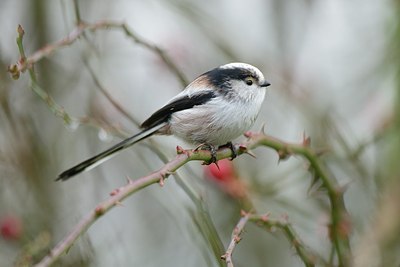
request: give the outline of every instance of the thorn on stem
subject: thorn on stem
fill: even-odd
[[[286,148],[282,148],[284,149],[279,149],[277,152],[279,157],[278,162],[279,163],[280,161],[288,159],[290,156],[290,154]]]
[[[133,180],[128,176],[126,176],[127,184],[132,184],[133,182]]]
[[[238,147],[237,152],[240,153],[246,153],[247,151],[248,150],[246,145],[240,144]]]
[[[95,212],[96,216],[100,216],[104,214],[105,212],[105,210],[103,206],[98,206],[95,208]]]
[[[120,188],[117,188],[115,189],[109,193],[110,196],[114,196],[118,194],[120,192]]]
[[[258,158],[257,157],[252,151],[248,150],[248,148],[244,145],[239,145],[238,150],[237,148],[237,153],[240,154],[247,154],[254,158]]]
[[[237,245],[242,239],[242,238],[238,236],[236,236],[234,237],[234,241]]]
[[[268,212],[269,213],[264,214],[260,217],[261,221],[266,222],[269,220],[270,213]]]
[[[266,133],[265,128],[266,128],[266,124],[264,122],[261,127],[260,133],[261,132],[263,134],[265,134]]]
[[[20,24],[19,24],[17,28],[17,32],[20,38],[22,38],[25,32],[24,31],[24,30]]]
[[[158,183],[159,183],[159,184],[162,188],[165,184],[165,175],[161,175],[161,177]]]
[[[303,133],[302,141],[302,145],[305,147],[310,147],[311,143],[311,138],[310,136],[306,136],[305,131]]]
[[[217,161],[213,163],[215,164],[215,165],[220,172],[220,168]]]
[[[249,155],[254,158],[258,158],[257,157],[252,151],[248,150],[245,152],[245,153]]]
[[[176,148],[177,155],[178,154],[182,154],[186,152],[186,150],[182,148],[182,147],[178,145]]]

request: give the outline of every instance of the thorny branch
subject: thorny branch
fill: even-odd
[[[303,157],[308,161],[310,168],[314,176],[314,182],[320,182],[323,189],[326,190],[331,207],[330,211],[331,221],[331,225],[329,225],[330,237],[334,246],[340,267],[348,266],[351,258],[351,252],[349,238],[351,226],[349,215],[346,209],[343,195],[345,190],[339,186],[335,178],[329,175],[318,154],[310,148],[310,138],[304,138],[302,144],[290,144],[282,141],[270,136],[266,136],[261,133],[252,133],[250,132],[245,135],[249,137],[253,144],[263,145],[274,149],[278,154],[280,159],[286,159],[293,155],[298,155]]]
[[[232,254],[235,247],[238,242],[242,240],[240,236],[244,229],[244,227],[249,221],[252,222],[268,231],[271,231],[275,228],[282,230],[282,231],[290,243],[295,249],[298,255],[303,262],[306,267],[314,267],[316,263],[317,259],[322,262],[324,261],[312,253],[308,250],[291,225],[288,221],[287,216],[282,216],[282,218],[278,220],[276,219],[271,219],[268,214],[260,215],[249,213],[242,211],[241,214],[241,218],[235,227],[233,231],[231,240],[225,254],[220,257],[225,260],[228,267],[234,267],[232,258]]]
[[[51,44],[46,45],[29,56],[26,56],[25,50],[23,44],[23,38],[25,33],[21,25],[19,25],[17,31],[18,35],[16,40],[19,51],[20,57],[17,63],[8,66],[8,71],[14,79],[18,79],[23,72],[28,71],[30,78],[30,87],[48,106],[54,115],[63,119],[64,123],[68,125],[74,122],[81,123],[85,119],[74,118],[69,115],[64,109],[63,107],[56,103],[52,97],[39,85],[33,66],[44,58],[49,56],[57,50],[72,44],[87,31],[94,31],[104,29],[117,29],[121,30],[136,43],[143,46],[157,54],[177,77],[183,86],[187,85],[188,81],[184,75],[170,57],[159,47],[148,42],[138,35],[124,23],[109,21],[101,21],[90,24],[80,21],[80,23],[65,37]]]
[[[113,191],[110,198],[99,204],[82,219],[69,234],[55,246],[45,258],[36,266],[41,267],[48,266],[54,262],[73,245],[76,240],[99,218],[132,194],[143,188],[156,183],[163,185],[166,178],[188,162],[196,160],[205,161],[210,160],[211,156],[210,152],[205,150],[187,150],[177,147],[178,155],[172,160],[167,163],[159,170],[147,176],[139,178],[134,181],[129,181],[127,185],[121,187]],[[285,153],[287,157],[291,155],[303,155],[322,181],[322,185],[328,192],[330,198],[333,194],[332,190],[336,190],[336,184],[329,179],[327,174],[324,170],[316,153],[308,147],[308,143],[298,144],[290,144],[262,133],[257,133],[247,132],[246,135],[249,139],[241,145],[235,145],[239,155],[246,153],[251,153],[251,150],[260,146],[265,146],[275,149],[281,158]],[[258,218],[252,215],[248,219],[263,223],[265,227],[274,225],[281,228],[287,236],[289,240],[294,241],[293,245],[306,266],[313,266],[312,256],[304,250],[304,247],[295,234],[290,225],[276,222],[262,218]],[[332,209],[338,209],[332,212],[332,216],[339,214],[347,214],[344,205],[339,205],[343,199],[340,199],[342,195],[335,195],[337,198],[329,200],[332,202],[340,200],[339,203],[332,204]],[[222,148],[217,151],[217,160],[232,157],[232,151],[228,148]],[[348,242],[348,233],[340,228],[341,236],[330,236],[333,240],[338,239],[342,242]],[[349,255],[350,251],[345,251],[346,247],[341,247],[337,251],[339,261],[343,260]],[[340,227],[347,222],[347,218],[337,216],[336,220],[344,220],[336,222]],[[332,224],[331,228],[339,226],[334,226],[334,221],[332,217]]]
[[[199,150],[195,151],[185,150],[179,147],[177,148],[178,154],[175,159],[172,160],[166,164],[159,170],[147,176],[142,177],[134,181],[129,180],[127,185],[121,187],[115,190],[110,193],[111,197],[99,204],[82,219],[69,234],[52,249],[35,267],[40,267],[49,266],[57,260],[62,253],[66,252],[83,233],[96,221],[103,215],[109,211],[114,207],[119,205],[124,199],[141,189],[153,184],[158,183],[162,186],[166,178],[189,161],[198,160],[206,161],[211,159],[211,155],[210,151]],[[225,148],[218,151],[217,156],[217,160],[227,158],[232,156],[232,150]],[[245,153],[243,148],[238,150],[240,154]]]
[[[63,119],[64,123],[68,124],[68,125],[72,123],[72,121],[78,121],[78,120],[69,116],[61,106],[57,104],[51,96],[44,90],[40,86],[37,81],[37,78],[34,69],[34,64],[43,57],[43,54],[40,58],[40,53],[35,53],[33,56],[29,57],[26,56],[23,44],[23,37],[25,33],[21,25],[19,25],[17,30],[18,34],[16,40],[20,55],[19,61],[15,64],[8,67],[8,70],[14,79],[18,79],[20,77],[20,73],[28,70],[30,78],[30,86],[33,91],[46,103],[54,115]],[[41,50],[48,52],[50,45],[46,47]]]
[[[244,227],[249,219],[250,215],[250,213],[245,213],[247,212],[242,211],[242,216],[241,218],[235,227],[233,231],[231,240],[225,254],[220,257],[227,262],[227,267],[234,267],[232,259],[232,254],[234,249],[239,242],[240,242],[241,238],[240,236],[243,231]]]
[[[21,72],[24,72],[28,69],[32,69],[34,64],[46,57],[50,56],[51,54],[59,49],[72,44],[87,31],[93,31],[109,29],[118,29],[123,31],[127,37],[131,38],[136,44],[143,46],[158,55],[179,80],[183,86],[187,86],[188,81],[184,74],[164,51],[164,50],[144,39],[137,34],[125,23],[104,20],[93,23],[88,23],[81,21],[79,23],[67,36],[51,44],[45,46],[35,52],[31,56],[27,56],[20,50],[21,59],[16,64],[9,66],[9,71],[14,78],[18,79]],[[20,24],[18,27],[18,32],[21,45],[22,46],[23,29]]]
[[[279,220],[275,219],[271,219],[268,214],[262,215],[251,214],[248,220],[263,228],[270,231],[274,228],[281,229],[284,234],[291,244],[295,249],[298,255],[303,262],[306,267],[311,267],[315,266],[315,261],[316,263],[317,256],[313,254],[308,250],[299,237],[291,225],[285,217]]]
[[[308,162],[316,180],[321,183],[321,187],[325,189],[331,205],[331,216],[330,235],[338,260],[339,266],[348,266],[351,256],[351,252],[349,243],[350,225],[349,217],[343,199],[344,189],[340,188],[337,182],[327,171],[318,154],[309,148],[308,138],[301,144],[288,144],[272,137],[261,134],[248,133],[249,141],[239,148],[239,154],[250,153],[247,149],[251,149],[261,145],[269,147],[277,151],[280,159],[284,159],[293,155],[299,155],[305,158]],[[28,71],[30,78],[30,87],[49,107],[52,112],[68,124],[79,120],[68,115],[38,83],[34,68],[35,64],[59,49],[72,44],[87,31],[94,31],[102,29],[120,29],[132,40],[156,53],[175,74],[183,85],[187,85],[187,80],[179,69],[162,49],[144,40],[135,33],[124,23],[108,21],[101,21],[91,24],[80,21],[77,27],[64,38],[52,44],[47,45],[27,57],[23,45],[24,29],[19,25],[17,41],[20,57],[17,63],[7,68],[13,78],[18,79],[22,72]],[[130,183],[116,191],[112,197],[99,205],[96,209],[86,216],[64,240],[60,242],[38,266],[47,266],[54,261],[74,243],[76,239],[90,227],[98,218],[124,199],[138,190],[151,184],[158,182],[162,183],[168,175],[189,161],[194,160],[207,160],[210,156],[208,151],[189,152],[182,150],[180,155],[168,163],[159,171]],[[231,156],[231,152],[225,148],[218,152],[218,159],[226,158]],[[285,230],[286,235],[291,231]],[[300,255],[301,251],[297,251]]]

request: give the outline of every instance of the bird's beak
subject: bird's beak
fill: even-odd
[[[271,85],[268,81],[264,80],[265,81],[261,83],[260,86],[261,87],[267,87]]]

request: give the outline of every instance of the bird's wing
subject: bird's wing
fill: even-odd
[[[167,104],[156,112],[142,124],[144,130],[133,136],[119,143],[97,155],[88,159],[77,165],[65,171],[58,176],[57,180],[62,180],[64,181],[80,173],[91,169],[115,155],[119,151],[124,149],[157,132],[158,130],[167,125],[167,121],[174,112],[184,110],[194,106],[203,104],[215,97],[214,93],[211,91],[205,91],[189,95],[185,92],[178,95]]]
[[[164,106],[154,113],[146,120],[142,123],[141,127],[147,129],[164,122],[168,121],[171,115],[176,112],[182,110],[189,109],[195,106],[205,104],[216,96],[214,91],[208,90],[207,91],[195,92],[191,94],[181,94],[174,98]]]

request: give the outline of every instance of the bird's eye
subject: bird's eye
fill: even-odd
[[[253,84],[253,80],[251,79],[246,79],[245,81],[247,85],[251,86]]]

